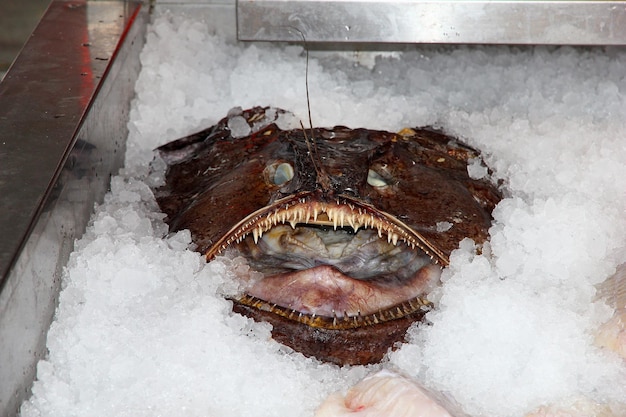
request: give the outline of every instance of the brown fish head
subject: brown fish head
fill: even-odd
[[[157,199],[172,230],[189,229],[198,248],[209,260],[220,254],[231,257],[242,256],[263,277],[247,284],[246,293],[234,302],[234,310],[273,325],[273,338],[309,356],[340,364],[361,364],[379,361],[390,347],[402,340],[409,324],[421,319],[431,306],[425,297],[438,283],[441,268],[447,265],[450,254],[466,236],[479,243],[487,239],[491,211],[501,196],[489,181],[471,179],[466,171],[468,161],[479,156],[474,150],[445,135],[427,130],[408,129],[398,133],[341,127],[330,129],[280,129],[274,120],[286,113],[257,107],[234,116],[243,118],[255,133],[238,138],[232,136],[228,117],[209,129],[163,146],[159,151],[167,163],[166,185],[157,190]]]

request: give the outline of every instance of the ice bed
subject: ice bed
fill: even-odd
[[[521,416],[544,404],[582,400],[626,402],[626,365],[593,344],[593,330],[611,316],[610,302],[596,299],[597,288],[626,258],[626,126],[626,4],[622,2],[470,2],[458,1],[402,2],[244,1],[202,2],[54,1],[50,7],[0,85],[0,353],[0,415],[53,415],[310,415],[325,396],[354,383],[376,367],[332,367],[299,356],[270,341],[267,327],[231,314],[221,295],[229,291],[228,262],[205,266],[189,248],[189,235],[169,235],[149,191],[159,180],[149,164],[155,147],[216,122],[232,107],[262,105],[284,107],[306,120],[304,33],[310,54],[311,109],[314,124],[398,130],[407,126],[437,126],[481,149],[497,178],[505,182],[506,198],[496,211],[490,253],[477,256],[470,242],[463,243],[448,272],[429,329],[413,329],[408,342],[388,357],[385,363],[454,396],[470,415]]]

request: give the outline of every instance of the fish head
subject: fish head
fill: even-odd
[[[398,133],[344,127],[305,129],[284,129],[266,118],[267,108],[253,108],[236,115],[245,119],[254,133],[241,137],[233,137],[227,117],[213,127],[159,148],[168,166],[165,185],[157,190],[157,201],[166,214],[171,231],[189,229],[198,250],[210,260],[217,256],[244,257],[258,278],[245,284],[244,294],[233,300],[235,311],[272,324],[274,338],[306,355],[338,364],[363,364],[379,361],[390,347],[402,340],[407,328],[433,307],[427,296],[439,283],[440,269],[448,265],[450,254],[466,236],[480,243],[487,239],[492,210],[500,198],[499,190],[487,180],[470,179],[467,169],[468,161],[479,157],[477,151],[441,133],[422,129],[406,129]]]

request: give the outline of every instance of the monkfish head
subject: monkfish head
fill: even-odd
[[[167,216],[171,231],[190,229],[196,248],[210,260],[217,256],[244,257],[257,278],[244,282],[244,294],[232,300],[234,311],[273,324],[273,338],[306,355],[337,364],[365,364],[379,361],[391,346],[403,340],[407,328],[433,307],[427,296],[438,285],[441,269],[448,265],[450,254],[466,236],[479,244],[487,240],[492,210],[502,196],[488,179],[472,179],[468,174],[467,163],[479,159],[477,151],[446,135],[427,129],[405,129],[398,133],[342,127],[306,129],[284,127],[289,114],[281,110],[257,107],[246,111],[236,110],[213,127],[158,148],[168,166],[165,185],[156,191],[158,203]]]

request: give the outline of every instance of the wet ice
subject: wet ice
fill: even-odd
[[[622,359],[593,345],[594,331],[611,316],[612,308],[595,299],[596,287],[626,259],[626,131],[626,55],[622,50],[494,47],[446,48],[425,47],[365,60],[368,66],[360,66],[352,57],[323,54],[310,60],[310,84],[313,125],[397,130],[409,126],[434,125],[480,149],[496,180],[502,181],[507,197],[495,210],[490,243],[479,249],[469,240],[461,243],[443,277],[445,285],[431,295],[439,307],[427,317],[431,325],[413,327],[409,340],[382,367],[397,367],[429,387],[451,394],[470,414],[520,417],[542,406],[588,398],[606,402],[626,400],[626,367]],[[188,231],[168,235],[149,186],[163,181],[157,163],[150,168],[154,147],[214,124],[236,106],[272,105],[290,110],[307,126],[304,61],[300,46],[232,45],[211,32],[204,22],[166,13],[154,19],[141,57],[143,66],[131,115],[125,169],[113,179],[110,193],[97,209],[86,235],[79,241],[64,274],[58,312],[48,335],[48,357],[40,362],[32,398],[22,406],[22,416],[118,415],[309,416],[327,394],[349,387],[370,370],[359,367],[340,369],[307,359],[270,340],[269,326],[232,314],[224,296],[236,292],[231,269],[243,267],[223,260],[207,264],[192,250]],[[485,175],[477,160],[469,168],[472,175]],[[299,127],[290,115],[283,122]]]

